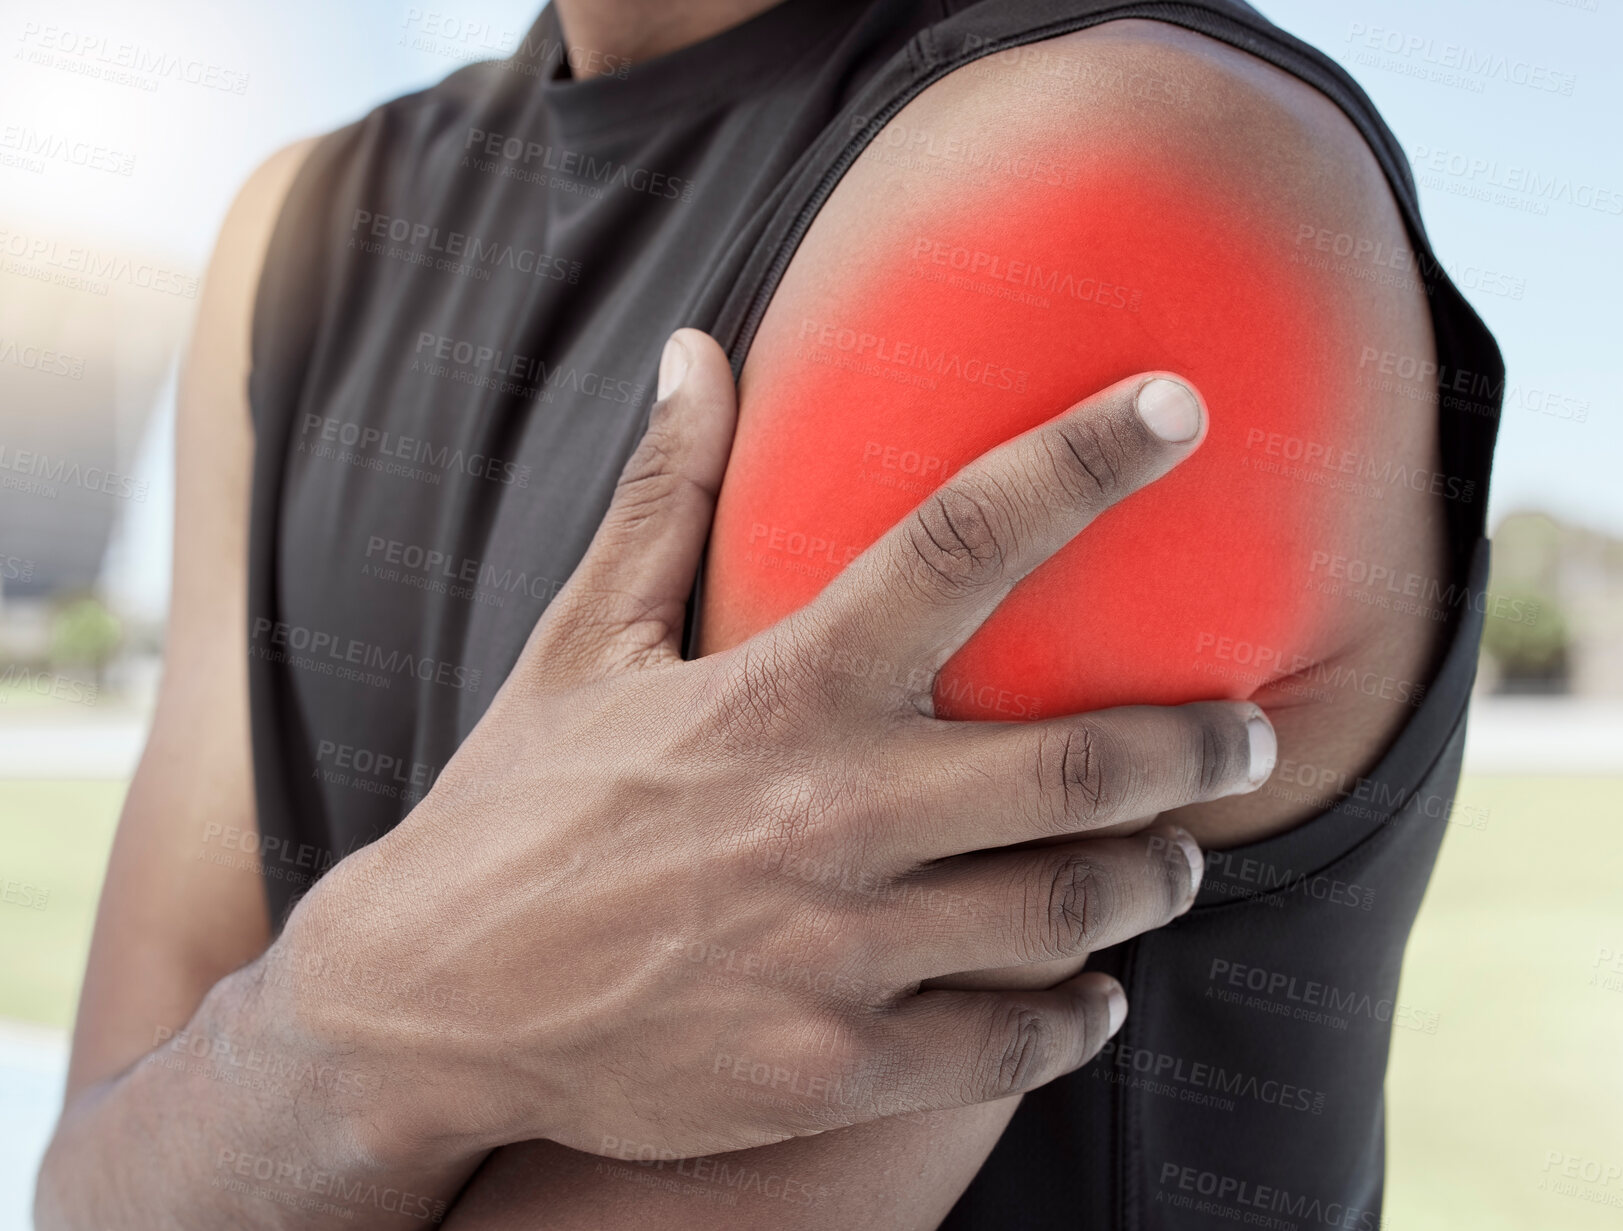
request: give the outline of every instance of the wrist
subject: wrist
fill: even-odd
[[[503,1141],[478,1133],[488,1122],[476,1098],[477,1083],[457,1072],[457,1034],[426,1012],[415,978],[383,934],[360,922],[381,917],[357,896],[364,879],[345,874],[347,861],[327,874],[298,904],[278,938],[258,961],[240,973],[245,983],[236,993],[261,1030],[300,1068],[306,1098],[315,1085],[323,1112],[324,1147],[349,1168],[370,1173],[430,1174],[458,1170]]]
[[[389,1022],[380,1014],[368,1014],[347,980],[347,974],[295,911],[283,933],[258,960],[221,982],[211,994],[223,1012],[242,1022],[245,1033],[261,1041],[263,1063],[285,1087],[285,1094],[320,1110],[318,1115],[300,1117],[309,1152],[322,1167],[346,1175],[432,1167],[436,1161],[411,1149],[412,1132],[401,1116],[400,1087],[405,1074],[401,1063],[390,1064]]]
[[[421,1219],[438,1223],[483,1156],[455,1160],[412,1150],[377,1077],[378,1068],[359,1053],[333,1043],[319,1030],[310,1030],[285,997],[287,978],[268,954],[217,984],[177,1042],[188,1055],[197,1056],[207,1042],[228,1036],[239,1044],[230,1085],[253,1090],[237,1114],[249,1133],[231,1133],[212,1146],[211,1169],[222,1174],[263,1179],[262,1170],[274,1164],[276,1176],[294,1185],[308,1184],[311,1192],[336,1196],[340,1205],[376,1203],[376,1209],[399,1216],[375,1226],[416,1226]]]

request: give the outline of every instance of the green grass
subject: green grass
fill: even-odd
[[[1385,1227],[1398,1231],[1582,1231],[1623,1226],[1623,1178],[1606,1185],[1561,1179],[1561,1164],[1545,1170],[1551,1152],[1578,1165],[1623,1168],[1623,975],[1607,976],[1595,963],[1603,948],[1623,954],[1623,779],[1474,777],[1466,780],[1458,803],[1488,810],[1484,828],[1451,827],[1409,948],[1400,1002],[1440,1017],[1435,1034],[1395,1030],[1389,1082],[1388,1186]],[[22,881],[51,890],[46,910],[0,903],[0,1016],[66,1027],[70,1020],[123,785],[0,781],[0,880]],[[1572,1194],[1540,1187],[1551,1180],[1572,1185]]]
[[[96,904],[126,783],[97,781],[48,782],[0,780],[0,1017],[65,1027],[71,1023],[88,949]],[[3,900],[7,883],[29,885],[49,892],[42,910]],[[13,887],[11,898],[25,896]]]
[[[1623,1170],[1623,975],[1607,976],[1595,961],[1603,949],[1623,954],[1623,778],[1494,778],[1468,777],[1457,803],[1490,809],[1485,829],[1451,828],[1409,946],[1400,1001],[1441,1015],[1435,1035],[1396,1030],[1388,1079],[1388,1220],[1395,1231],[1558,1231],[1623,1227],[1623,1177],[1604,1184],[1561,1179],[1561,1163],[1545,1171],[1548,1152]],[[1570,1184],[1578,1195],[1540,1188],[1546,1179]]]
[[[35,669],[3,666],[0,670],[0,706],[7,706],[7,711],[52,709],[58,712],[68,712],[69,704],[85,704],[87,697],[93,698],[100,695],[92,692],[93,684],[65,676],[60,676],[47,669]],[[17,678],[25,675],[28,683],[19,683]]]

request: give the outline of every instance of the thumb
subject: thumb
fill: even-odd
[[[645,434],[622,470],[608,509],[579,566],[538,623],[524,652],[550,683],[582,683],[624,671],[679,660],[686,603],[713,518],[717,495],[730,452],[736,417],[736,391],[728,359],[717,341],[699,330],[683,328],[668,338],[660,363],[658,393]]]

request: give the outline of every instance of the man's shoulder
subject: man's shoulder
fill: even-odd
[[[1409,244],[1391,186],[1356,126],[1327,98],[1279,69],[1199,34],[1145,22],[1120,22],[979,60],[929,86],[873,137],[817,214],[774,293],[743,368],[740,427],[728,479],[755,532],[782,528],[786,551],[842,556],[903,516],[947,474],[1090,393],[1139,372],[1175,371],[1202,390],[1212,427],[1196,458],[1086,532],[1010,600],[958,661],[955,687],[992,684],[1041,714],[1241,695],[1275,709],[1283,756],[1357,776],[1412,713],[1384,694],[1418,695],[1403,682],[1427,679],[1441,613],[1404,611],[1336,574],[1371,567],[1421,579],[1443,577],[1435,391],[1422,375],[1386,377],[1381,357],[1404,357],[1411,373],[1436,372],[1427,299],[1412,262],[1397,269],[1377,257]],[[1201,814],[1227,840],[1247,839],[1317,806],[1288,795]]]
[[[1023,173],[1084,186],[1088,169],[1102,158],[1139,157],[1145,164],[1176,165],[1215,187],[1290,195],[1309,208],[1323,207],[1344,217],[1384,215],[1397,224],[1389,186],[1372,151],[1350,118],[1322,92],[1290,73],[1224,42],[1163,21],[1125,19],[987,54],[931,84],[897,116],[864,157],[896,163],[895,154],[913,154],[913,165],[927,166],[930,160],[967,163],[967,179],[979,167],[1017,189]]]

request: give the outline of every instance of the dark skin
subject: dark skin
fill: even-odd
[[[645,61],[702,41],[771,8],[776,0],[684,0],[680,3],[640,0],[554,0],[567,43],[571,48],[601,53],[608,64]],[[571,58],[578,76],[592,75],[600,61],[577,54]]]
[[[592,1229],[634,1225],[679,1231],[703,1227],[935,1227],[978,1170],[1019,1103],[1013,1099],[919,1118],[899,1117],[724,1157],[732,1172],[781,1177],[794,1191],[820,1194],[808,1205],[741,1191],[736,1207],[720,1205],[646,1182],[650,1176],[702,1192],[717,1171],[667,1165],[606,1172],[601,1160],[545,1141],[506,1148],[489,1159],[451,1217],[457,1231],[525,1227],[544,1209],[547,1226]],[[1395,245],[1407,242],[1383,178],[1349,122],[1322,98],[1284,74],[1195,35],[1156,23],[1120,22],[1041,46],[1051,56],[1075,56],[1086,70],[1076,77],[1104,81],[1125,75],[1182,82],[1227,120],[1210,130],[1186,116],[1172,133],[1144,129],[1144,112],[1107,96],[1077,100],[1077,131],[1161,143],[1187,139],[1191,158],[1213,157],[1219,175],[1259,181],[1296,216]],[[870,263],[863,246],[874,241],[873,200],[904,213],[915,198],[925,216],[938,185],[894,175],[865,154],[824,209],[780,288],[742,376],[742,415],[770,399],[784,366],[774,359],[771,320],[845,320],[837,271]],[[1284,681],[1254,694],[1279,731],[1280,755],[1353,777],[1367,769],[1408,717],[1404,706],[1358,693],[1305,701]],[[1347,664],[1396,679],[1425,680],[1436,648],[1436,625],[1355,604],[1339,602],[1316,632],[1311,653],[1322,664]],[[1393,562],[1405,573],[1442,575],[1441,505],[1422,493],[1398,489],[1379,502],[1361,501],[1347,528],[1347,555]],[[1277,832],[1321,811],[1329,798],[1294,783],[1268,784],[1258,792],[1192,805],[1172,814],[1204,843],[1227,847]],[[1003,112],[1008,97],[992,81],[947,100],[931,89],[903,115],[912,128],[977,146],[1028,120]],[[1420,286],[1415,282],[1369,293],[1333,288],[1353,302],[1359,339],[1400,353],[1431,354],[1430,323]],[[1368,446],[1416,468],[1435,468],[1435,423],[1400,392],[1362,399],[1345,412],[1370,433]],[[954,986],[1044,986],[1078,971],[1081,956],[954,977]],[[1069,159],[1084,162],[1091,146],[1065,147]],[[1305,167],[1330,167],[1322,177],[1302,174]]]
[[[782,802],[757,796],[760,764],[791,765],[818,739],[850,741],[852,720],[821,711],[818,645],[874,635],[892,658],[936,662],[1017,579],[964,573],[964,560],[923,560],[905,530],[787,631],[681,666],[671,650],[726,458],[736,404],[723,358],[702,335],[684,334],[686,369],[577,578],[550,608],[519,670],[429,797],[391,837],[342,862],[308,897],[273,947],[253,863],[198,860],[208,824],[254,825],[246,723],[244,557],[251,446],[245,395],[248,314],[269,229],[305,148],[272,159],[245,188],[220,237],[182,384],[173,643],[189,649],[168,664],[156,725],[121,818],[76,1027],[67,1109],[41,1175],[39,1226],[315,1227],[420,1225],[373,1206],[295,1207],[218,1184],[265,1158],[451,1205],[453,1225],[530,1226],[539,1206],[552,1226],[755,1226],[767,1208],[777,1226],[933,1226],[974,1174],[1026,1088],[1091,1056],[1116,1018],[1109,980],[1075,972],[1089,950],[1163,923],[1188,904],[1194,878],[1171,831],[966,858],[958,853],[1143,823],[1171,810],[1186,827],[1243,841],[1247,819],[1223,798],[1253,789],[1247,702],[1082,719],[1136,792],[1090,814],[1062,770],[1033,778],[1036,729],[976,751],[989,792],[957,822],[921,779],[899,814],[848,755],[815,759],[814,798],[859,802],[816,810],[822,829],[783,828]],[[1344,121],[1317,96],[1295,97],[1253,62],[1170,45],[1165,39],[1077,53],[1190,57],[1178,66],[1311,143],[1343,149],[1349,181],[1301,185],[1281,169],[1278,190],[1362,233],[1390,232],[1396,216]],[[862,852],[885,884],[948,858],[976,927],[831,899],[812,908],[754,862],[732,863],[695,837],[721,817],[751,848],[792,834]],[[893,1097],[831,1114],[828,1100],[757,1107],[694,1079],[679,1040],[714,1036],[718,1012],[754,1031],[735,1048],[811,1071],[824,1060],[798,1051],[809,1029],[843,1041],[837,1057]],[[814,1186],[817,1202],[722,1208],[602,1174],[591,1151],[619,1154],[627,1141],[672,1155],[741,1150],[735,1162]],[[637,61],[704,38],[765,8],[766,4],[647,5],[560,3],[569,43]],[[847,992],[791,1004],[749,985],[701,985],[616,931],[640,911],[650,937],[694,934],[792,966],[839,967]],[[1019,529],[988,526],[1029,569],[1099,510],[1025,448],[988,461],[985,476],[1017,493],[1051,482]],[[386,1015],[342,987],[300,974],[359,956],[403,983],[435,978],[478,990],[492,1007],[471,1036],[460,1019]],[[254,1091],[219,1081],[156,1044],[166,1030],[352,1075],[350,1081]],[[1402,716],[1299,712],[1280,740],[1323,763],[1368,764]],[[1132,415],[1133,383],[1068,413],[1116,417],[1133,451],[1114,460],[1125,498],[1199,445],[1157,443]],[[1423,670],[1433,648],[1425,635],[1348,620],[1324,648],[1398,672]],[[938,765],[954,732],[894,727],[903,711],[873,710],[868,746],[885,750],[887,782]],[[1083,934],[1021,904],[1085,870],[1093,892],[1109,894],[1115,932]],[[570,867],[616,832],[613,849],[646,852],[646,862],[600,883],[578,876],[542,906],[512,867]],[[1419,569],[1436,566],[1436,512],[1417,509],[1398,530],[1371,524],[1376,546]],[[469,807],[506,781],[516,847],[474,852]],[[1431,343],[1418,294],[1371,306],[1371,329],[1395,329],[1412,354]],[[915,995],[931,975],[1016,967],[1001,993]],[[1009,1070],[998,1039],[1010,1020],[1039,1023],[1041,1062]],[[535,810],[538,765],[559,776],[543,797],[587,799],[607,781],[616,791],[567,815]],[[627,843],[625,792],[636,781],[662,840]],[[634,777],[652,745],[685,785]],[[1422,463],[1436,441],[1395,429],[1393,449]],[[570,725],[605,705],[622,713],[599,728]],[[709,903],[704,920],[664,913],[683,900]],[[715,751],[744,729],[753,745],[731,745],[749,774]],[[515,969],[490,969],[492,948],[522,957]],[[563,746],[538,747],[542,730],[570,730]],[[789,728],[749,726],[762,713],[786,715]],[[811,917],[824,927],[783,931],[778,920]],[[961,570],[947,593],[918,581]],[[1018,935],[989,925],[1016,917],[1032,923]],[[490,902],[482,924],[456,904]],[[457,869],[413,884],[413,868]]]

